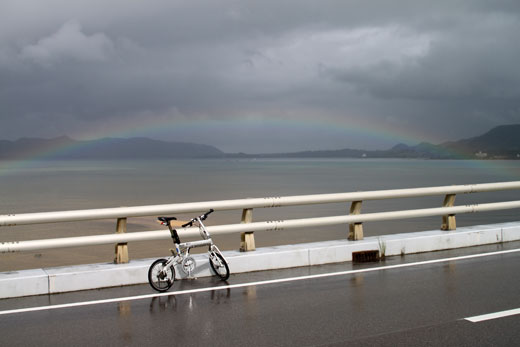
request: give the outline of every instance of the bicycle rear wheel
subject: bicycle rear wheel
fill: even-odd
[[[213,251],[211,251],[209,255],[209,262],[212,269],[219,278],[224,281],[228,279],[230,274],[228,265],[224,258],[220,253]]]
[[[168,290],[173,284],[175,277],[175,271],[173,265],[165,269],[166,259],[157,259],[150,267],[148,273],[148,279],[149,283],[153,289],[160,292],[164,292]]]

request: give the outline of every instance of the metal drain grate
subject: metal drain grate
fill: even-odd
[[[365,251],[362,251],[352,252],[352,261],[355,263],[376,262],[380,259],[378,250],[369,250]]]

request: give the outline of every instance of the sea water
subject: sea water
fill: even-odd
[[[216,159],[205,160],[32,161],[28,162],[16,161],[0,162],[0,214],[7,214],[163,204],[248,198],[363,191],[498,182],[520,180],[520,161],[484,160],[480,161],[458,160],[356,159]],[[63,265],[112,261],[114,254],[113,245],[0,255],[0,271]],[[111,233],[115,231],[115,220],[95,221],[0,227],[0,242]],[[348,225],[255,233],[257,247],[346,238]],[[349,203],[343,203],[264,209],[254,209],[253,221],[274,220],[342,215],[349,213]],[[441,222],[440,216],[397,221],[364,223],[364,236],[438,229]],[[364,202],[361,211],[365,213],[441,206],[444,196],[398,199]],[[457,216],[457,226],[485,224],[519,220],[517,210],[500,211]],[[520,200],[520,191],[503,191],[457,196],[456,205],[501,201]],[[166,255],[170,246],[168,241],[130,243],[130,258],[154,257]],[[128,232],[161,229],[153,217],[128,218]],[[240,222],[241,211],[214,212],[208,220],[208,225],[229,224]],[[215,236],[215,240],[222,249],[238,249],[240,235]],[[191,214],[176,216],[180,219],[190,219]]]

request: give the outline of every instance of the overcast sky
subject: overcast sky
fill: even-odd
[[[20,137],[53,137],[64,135],[79,139],[144,136],[160,139],[211,144],[227,152],[273,152],[315,149],[362,148],[387,148],[399,142],[414,144],[424,140],[436,143],[478,135],[497,125],[520,123],[520,1],[459,0],[437,1],[404,0],[354,1],[212,0],[188,1],[162,0],[80,1],[0,0],[0,139],[16,139]]]

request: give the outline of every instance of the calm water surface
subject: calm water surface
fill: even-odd
[[[313,194],[496,182],[520,180],[520,161],[468,161],[345,159],[260,159],[253,160],[81,161],[0,162],[0,214],[35,212],[217,200],[254,197]],[[111,261],[113,257],[113,246],[105,246],[56,250],[18,254],[1,255],[0,271],[49,266]],[[115,220],[65,223],[0,228],[0,241],[8,241],[110,233],[115,231]],[[347,226],[318,228],[255,234],[257,246],[294,243],[345,238]],[[322,205],[254,210],[254,221],[325,216],[346,214],[349,204],[328,204]],[[439,229],[440,217],[365,224],[365,237],[392,233]],[[363,212],[373,212],[441,206],[443,196],[424,198],[364,202]],[[519,220],[517,210],[457,216],[459,226]],[[455,204],[516,200],[520,200],[520,190],[458,196]],[[163,241],[130,244],[130,257],[136,258],[161,256],[168,252],[169,244]],[[240,222],[241,211],[217,212],[208,219],[208,225]],[[129,231],[158,230],[153,217],[129,218]],[[239,245],[239,234],[216,237],[217,243],[225,249],[237,249]],[[189,219],[188,214],[179,218]]]

